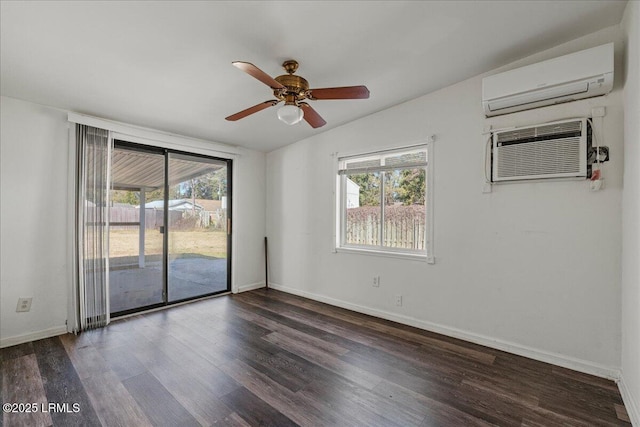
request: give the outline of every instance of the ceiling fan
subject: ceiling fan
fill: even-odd
[[[282,65],[287,73],[273,78],[251,63],[238,61],[231,63],[236,67],[270,87],[276,99],[263,102],[227,117],[227,121],[236,121],[267,108],[274,106],[281,102],[285,103],[278,111],[278,118],[285,123],[292,125],[298,123],[303,119],[315,129],[325,125],[326,121],[304,100],[310,100],[369,99],[369,91],[366,86],[357,86],[310,89],[307,80],[300,76],[294,74],[298,68],[298,62],[294,60],[287,60]]]

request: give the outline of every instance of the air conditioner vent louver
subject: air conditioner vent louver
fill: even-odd
[[[503,166],[499,172],[499,178],[546,174],[569,173],[578,174],[580,166],[579,158],[579,138],[565,138],[567,139],[534,142],[526,144],[515,144],[502,147],[498,153],[498,163]]]
[[[502,143],[529,139],[539,137],[549,136],[553,137],[558,135],[567,134],[580,134],[582,126],[582,121],[572,121],[549,125],[546,125],[503,132],[498,135],[498,144]]]
[[[497,181],[504,181],[549,178],[574,177],[586,177],[586,119],[561,122],[495,133],[493,139],[493,157],[492,180]]]

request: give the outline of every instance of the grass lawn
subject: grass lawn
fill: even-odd
[[[192,230],[190,231],[172,231],[169,235],[169,254],[180,254],[187,253],[222,258],[227,258],[227,235],[225,231],[217,230]],[[137,229],[132,230],[111,230],[109,240],[109,247],[110,257],[138,256],[139,234]],[[162,243],[163,235],[157,230],[147,229],[145,235],[145,255],[162,254]]]

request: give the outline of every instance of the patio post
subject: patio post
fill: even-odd
[[[141,187],[140,192],[140,198],[139,221],[139,268],[145,268],[145,250],[144,246],[145,242],[146,220],[146,212],[145,189]]]

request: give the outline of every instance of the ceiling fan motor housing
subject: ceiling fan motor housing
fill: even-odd
[[[289,74],[274,77],[276,81],[286,87],[285,90],[279,89],[275,90],[274,94],[278,99],[286,101],[287,95],[295,95],[295,99],[299,101],[306,98],[306,92],[308,91],[309,87],[307,80],[300,76]]]

